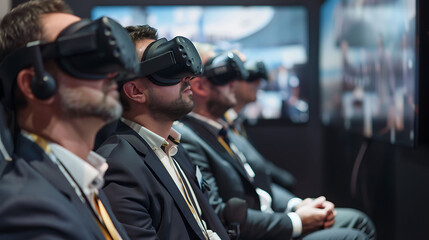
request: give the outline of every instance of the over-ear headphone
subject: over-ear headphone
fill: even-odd
[[[43,60],[41,54],[39,45],[39,41],[34,42],[30,42],[26,47],[32,47],[30,54],[33,60],[33,65],[35,73],[35,76],[32,78],[30,86],[33,94],[37,99],[44,100],[48,99],[54,95],[56,90],[56,83],[54,78],[48,73],[44,71],[43,64]]]
[[[83,20],[73,23],[62,31],[54,42],[41,43],[37,41],[28,43],[24,46],[17,49],[4,58],[0,65],[0,80],[1,90],[0,97],[5,105],[10,109],[14,109],[13,94],[13,90],[16,84],[16,76],[23,68],[33,67],[35,71],[35,75],[31,82],[30,86],[33,93],[38,99],[47,99],[53,96],[56,90],[56,82],[54,78],[44,71],[43,61],[55,60],[61,70],[73,77],[86,80],[98,80],[107,78],[108,74],[116,71],[120,77],[135,74],[139,71],[139,63],[134,45],[124,28],[117,22],[107,17],[103,17],[93,21],[87,20]],[[118,81],[121,79],[114,79]]]

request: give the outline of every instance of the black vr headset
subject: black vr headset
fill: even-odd
[[[238,55],[232,52],[225,52],[214,57],[208,60],[204,68],[204,76],[212,82],[213,84],[221,86],[227,84],[235,79],[247,79],[249,74],[245,67],[243,62],[238,56]]]
[[[4,104],[9,108],[13,108],[13,91],[17,75],[22,68],[34,67],[35,75],[31,83],[31,87],[34,95],[40,99],[47,99],[54,95],[56,90],[56,83],[52,76],[44,71],[43,62],[49,60],[55,60],[61,69],[70,75],[77,78],[88,80],[96,80],[105,79],[109,73],[117,72],[121,75],[138,72],[139,68],[137,56],[134,45],[125,29],[117,22],[107,17],[103,17],[94,21],[88,20],[82,20],[72,24],[63,30],[54,42],[44,43],[37,41],[31,42],[8,55],[0,64],[0,77]]]
[[[245,65],[246,70],[249,72],[249,75],[246,81],[251,82],[261,79],[268,80],[268,73],[265,65],[262,61],[258,61],[256,62],[246,62]]]
[[[177,84],[185,77],[190,76],[196,76],[201,75],[203,71],[203,67],[201,59],[195,47],[191,41],[184,37],[178,36],[168,41],[164,38],[155,41],[148,45],[148,46],[143,54],[140,64],[140,71],[134,76],[128,76],[121,82],[122,84],[130,80],[140,77],[147,77],[155,84],[161,86],[169,86]]]

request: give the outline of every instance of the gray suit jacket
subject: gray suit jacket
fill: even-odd
[[[283,171],[270,162],[265,159],[254,147],[247,138],[235,133],[229,128],[228,133],[230,142],[237,146],[237,147],[243,154],[253,169],[255,175],[254,184],[258,187],[266,191],[273,197],[273,201],[272,208],[276,211],[285,211],[287,207],[288,201],[296,196],[281,186],[273,182],[273,176],[272,171],[282,172]]]
[[[220,211],[225,202],[234,197],[245,199],[248,205],[247,217],[245,222],[241,224],[241,237],[244,239],[283,239],[290,239],[292,232],[292,224],[290,219],[285,213],[264,213],[260,211],[260,202],[254,186],[247,176],[242,166],[234,159],[227,152],[217,140],[217,136],[213,135],[208,129],[207,124],[192,117],[187,116],[178,124],[173,127],[182,134],[181,144],[187,150],[195,164],[199,166],[205,179],[210,187],[209,196],[209,200],[216,211]]]

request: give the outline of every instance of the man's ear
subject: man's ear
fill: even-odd
[[[144,93],[145,88],[144,84],[140,81],[136,80],[131,80],[133,81],[126,82],[122,87],[125,94],[129,99],[133,101],[138,103],[142,103],[146,102],[146,96],[145,91]]]
[[[25,98],[29,101],[36,101],[40,103],[41,104],[49,104],[53,102],[55,98],[51,97],[45,100],[38,99],[33,92],[31,85],[32,80],[35,76],[35,74],[34,69],[30,68],[25,68],[20,71],[17,76],[17,86],[20,90]]]
[[[203,96],[207,96],[209,94],[210,90],[210,84],[206,78],[202,77],[196,77],[190,81],[191,88],[193,93],[197,95]]]

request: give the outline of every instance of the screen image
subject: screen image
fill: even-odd
[[[416,137],[415,130],[416,111],[417,107],[416,100],[417,75],[416,64],[416,0],[373,0],[369,1],[347,0],[328,0],[323,5],[321,11],[320,42],[320,59],[319,63],[321,94],[321,117],[324,124],[330,126],[337,126],[360,133],[367,137],[371,137],[409,146],[413,145]]]
[[[256,101],[249,104],[243,111],[246,117],[254,122],[261,120],[288,120],[294,123],[308,122],[309,107],[302,86],[304,80],[299,74],[308,61],[308,40],[307,11],[304,7],[296,6],[163,6],[97,6],[92,9],[91,17],[95,19],[102,16],[109,16],[125,26],[147,24],[157,29],[160,38],[164,37],[170,39],[176,36],[184,36],[195,42],[208,43],[215,45],[218,51],[238,50],[245,55],[248,61],[263,61],[268,69],[269,80],[261,82]]]

